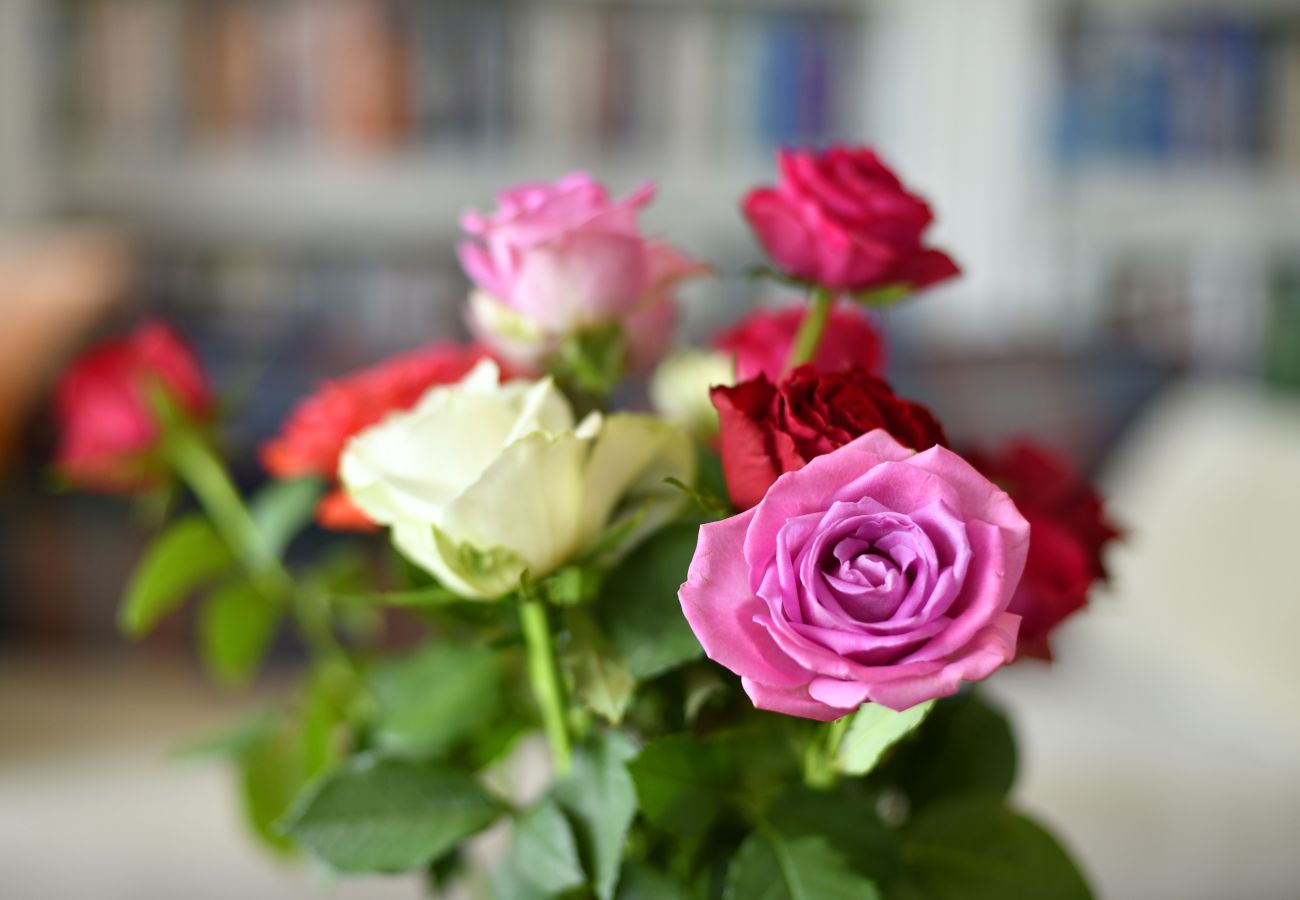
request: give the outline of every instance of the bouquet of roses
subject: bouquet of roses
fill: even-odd
[[[78,486],[133,493],[177,513],[141,558],[120,606],[121,628],[138,637],[193,599],[198,650],[222,683],[248,682],[280,630],[295,630],[309,661],[284,703],[204,745],[237,764],[250,824],[272,848],[304,853],[336,873],[416,871],[504,898],[1076,898],[1090,891],[1054,838],[1005,804],[1017,764],[1010,726],[972,687],[1021,656],[1048,657],[1051,630],[1084,604],[1113,531],[1094,492],[1057,456],[1024,442],[993,455],[954,452],[935,416],[882,381],[882,343],[866,312],[959,274],[951,258],[924,242],[933,214],[869,149],[781,153],[779,186],[751,191],[742,210],[772,264],[762,274],[805,289],[807,304],[752,314],[704,350],[669,354],[680,283],[710,269],[638,228],[652,185],[617,201],[585,174],[505,191],[492,214],[465,213],[460,258],[474,285],[467,310],[476,345],[436,344],[327,383],[300,403],[261,454],[273,482],[246,500],[222,462],[214,392],[184,342],[160,323],[92,349],[73,365],[58,390],[61,476]],[[308,560],[289,551],[312,519],[339,535]],[[646,377],[655,413],[611,410],[612,400]]]

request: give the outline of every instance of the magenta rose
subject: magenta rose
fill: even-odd
[[[955,692],[963,681],[981,680],[1015,657],[1019,618],[1007,610],[1025,564],[1030,528],[1009,497],[958,455],[940,446],[916,454],[879,429],[778,478],[759,505],[737,516],[703,526],[680,600],[688,621],[709,657],[741,676],[744,688],[756,707],[823,721],[838,719],[870,701],[898,710]]]
[[[781,179],[777,187],[752,190],[743,201],[743,211],[767,254],[781,271],[794,278],[840,291],[867,292],[890,287],[923,288],[959,274],[959,268],[944,252],[924,245],[924,235],[934,218],[924,199],[910,192],[872,150],[835,147],[820,154],[809,151],[781,151],[778,157]]]
[[[645,184],[622,201],[613,201],[602,184],[579,172],[553,183],[524,184],[500,194],[497,211],[487,216],[471,210],[462,216],[461,225],[472,237],[457,248],[465,270],[478,287],[471,300],[471,326],[503,358],[521,368],[536,370],[567,336],[589,329],[621,322],[630,363],[638,369],[652,366],[667,346],[676,315],[673,288],[683,279],[704,273],[706,268],[668,245],[643,236],[636,217],[653,196],[653,184]]]

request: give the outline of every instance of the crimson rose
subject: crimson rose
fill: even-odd
[[[798,330],[807,312],[805,303],[775,310],[757,310],[714,338],[714,347],[734,356],[736,379],[745,380],[761,373],[772,379],[781,378]],[[811,364],[819,370],[830,371],[855,366],[862,367],[874,375],[883,372],[885,354],[882,338],[863,313],[845,305],[838,305],[831,308],[823,336]]]
[[[807,364],[796,369],[775,385],[764,374],[730,387],[712,387],[711,398],[720,415],[720,444],[723,469],[732,503],[741,511],[756,505],[779,475],[802,468],[809,460],[829,452],[874,429],[884,429],[904,446],[917,450],[948,444],[943,429],[927,408],[896,396],[887,383],[859,366],[835,372],[821,372]]]
[[[147,322],[124,337],[104,341],[79,356],[61,378],[55,393],[55,412],[60,435],[55,464],[61,474],[85,489],[109,491],[130,491],[147,485],[157,475],[149,454],[156,450],[161,434],[148,394],[151,388],[163,390],[177,410],[196,420],[207,417],[213,409],[213,397],[206,378],[189,347],[170,327],[158,322]]]
[[[1041,446],[1025,440],[1012,441],[995,456],[973,451],[966,456],[976,468],[1007,491],[1032,527],[1025,573],[1008,609],[1022,617],[1019,645],[1019,656],[1051,659],[1050,634],[1064,620],[1086,605],[1088,593],[1094,582],[1107,578],[1102,556],[1105,545],[1120,534],[1105,513],[1100,497],[1065,459]]]
[[[923,235],[934,219],[924,199],[908,191],[872,150],[835,147],[820,154],[809,151],[781,151],[778,158],[782,179],[777,187],[752,190],[743,201],[743,211],[768,256],[789,276],[840,291],[863,292],[896,286],[919,289],[960,274],[957,266],[944,252],[923,245]]]

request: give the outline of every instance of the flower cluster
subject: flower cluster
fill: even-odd
[[[655,188],[645,184],[620,201],[585,173],[505,190],[494,213],[465,212],[460,257],[472,285],[465,316],[478,344],[435,343],[325,383],[297,404],[259,454],[274,482],[246,504],[215,450],[215,395],[195,358],[169,329],[155,323],[87,352],[57,389],[59,473],[84,487],[130,492],[172,475],[188,486],[204,515],[182,519],[147,552],[122,606],[123,628],[139,636],[187,599],[197,598],[200,652],[217,678],[250,679],[280,626],[295,626],[312,660],[302,688],[277,725],[248,737],[238,753],[254,822],[271,841],[289,840],[341,872],[453,871],[460,844],[507,809],[482,776],[537,719],[549,744],[555,777],[544,795],[515,808],[512,851],[493,877],[498,896],[677,896],[755,896],[773,877],[822,884],[834,896],[920,895],[989,856],[993,880],[971,884],[972,894],[1002,896],[1031,855],[1050,856],[1026,896],[1086,896],[1068,859],[1000,805],[1012,764],[948,767],[963,751],[940,747],[973,715],[997,748],[1011,745],[1007,727],[965,687],[1023,656],[1050,658],[1050,637],[1106,575],[1102,553],[1117,533],[1096,493],[1055,453],[1021,440],[996,453],[957,452],[936,415],[885,380],[885,341],[872,310],[958,274],[952,259],[924,241],[932,211],[869,149],[782,152],[779,185],[750,192],[741,206],[780,282],[806,285],[810,302],[754,312],[716,336],[709,349],[670,352],[681,283],[711,271],[638,224]],[[385,532],[387,540],[335,533],[369,550],[289,567],[285,550],[311,519],[333,531]],[[929,833],[877,819],[870,798],[900,791],[921,815],[951,799],[964,818]],[[409,610],[430,629],[415,653],[393,657],[377,634],[390,608]],[[609,409],[624,378],[646,375],[654,414]],[[898,766],[880,760],[910,732],[918,752]],[[864,854],[855,835],[881,829]],[[980,833],[977,850],[953,840]]]

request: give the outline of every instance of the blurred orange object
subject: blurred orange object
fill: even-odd
[[[122,296],[129,272],[129,255],[125,241],[113,233],[89,230],[53,233],[0,236],[0,314],[4,319],[0,332],[0,473],[11,463],[19,429],[64,359],[87,329]]]

